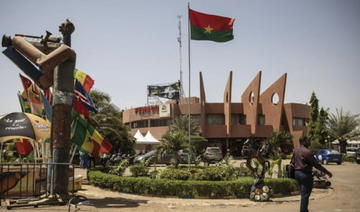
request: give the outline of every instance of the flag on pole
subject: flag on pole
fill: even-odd
[[[53,105],[54,99],[52,92],[51,92],[50,88],[45,89],[43,90],[44,96],[48,101],[50,105]]]
[[[44,108],[42,103],[40,99],[40,93],[41,93],[40,89],[36,84],[32,84],[26,91],[27,91],[28,100],[30,105],[31,111],[31,113],[35,115],[42,116],[44,115]]]
[[[196,10],[189,9],[189,17],[191,28],[191,40],[209,40],[217,42],[226,42],[231,40],[234,38],[233,33],[233,24],[235,20],[234,18],[231,18],[213,15],[203,13],[195,11]]]
[[[26,97],[28,102],[30,106],[31,113],[39,116],[43,116],[43,105],[40,99],[40,97],[41,89],[29,79],[24,76],[20,74],[19,75],[24,88],[24,90],[26,93]]]
[[[52,119],[52,105],[49,101],[48,96],[47,98],[46,93],[42,94],[43,93],[40,93],[41,101],[43,104],[43,105],[45,112],[46,119],[50,121],[51,123]]]
[[[26,155],[30,154],[33,150],[33,147],[31,143],[28,139],[15,139],[15,145],[18,153],[22,155]]]
[[[87,74],[77,69],[75,69],[74,72],[74,78],[80,82],[80,83],[83,87],[86,92],[89,93],[94,83],[94,80]]]
[[[32,85],[32,81],[29,79],[20,74],[19,75],[24,88],[24,90],[26,90]]]
[[[93,155],[94,156],[99,156],[100,152],[104,153],[108,153],[111,149],[112,147],[111,143],[110,143],[104,139],[100,133],[85,119],[80,115],[74,111],[72,112],[71,141],[72,143],[79,147],[80,150],[84,151]]]
[[[29,113],[31,113],[31,109],[27,98],[27,95],[26,91],[21,91],[23,92],[18,91],[18,95],[17,93],[19,100],[22,112]]]
[[[74,98],[73,105],[73,109],[79,113],[85,115],[83,116],[88,117],[89,115],[89,110],[94,111],[92,112],[97,112],[96,106],[92,100],[92,99],[82,86],[80,82],[77,80],[75,80]]]

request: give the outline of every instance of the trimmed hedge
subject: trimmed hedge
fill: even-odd
[[[227,181],[236,179],[240,177],[247,177],[251,176],[249,169],[240,167],[226,166],[199,166],[195,167],[177,167],[179,168],[168,167],[160,171],[159,177],[160,179],[177,180],[192,180],[213,181]]]
[[[88,172],[88,177],[89,183],[102,188],[105,188],[121,192],[137,194],[160,196],[194,197],[212,198],[237,197],[249,197],[249,193],[253,182],[253,178],[246,177],[231,181],[207,181],[177,180],[157,179],[153,179],[146,177],[124,177],[103,173],[100,171],[92,170]],[[265,182],[267,185],[272,187],[274,194],[289,195],[291,192],[298,191],[298,184],[294,179],[283,178],[281,179],[266,179]]]

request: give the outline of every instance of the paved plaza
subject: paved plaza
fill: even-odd
[[[174,212],[186,211],[195,212],[201,211],[202,212],[232,212],[239,211],[243,212],[256,211],[273,212],[284,211],[298,211],[300,195],[278,198],[272,198],[272,202],[258,203],[246,199],[192,199],[164,198],[127,194],[105,190],[89,185],[83,185],[83,189],[77,194],[85,196],[89,199],[78,206],[79,211],[92,211],[97,212],[110,211],[122,211],[161,212],[169,211]],[[325,165],[335,175],[332,179],[332,189],[322,190],[324,189],[315,189],[311,197],[310,210],[318,212],[356,212],[360,211],[360,204],[358,192],[360,189],[360,165],[351,163],[345,163],[341,165]],[[68,211],[68,206],[45,206],[37,208],[14,208],[13,211]],[[85,170],[78,169],[76,173],[85,175]],[[70,211],[75,211],[75,207],[71,206]],[[0,210],[5,211],[5,207]]]

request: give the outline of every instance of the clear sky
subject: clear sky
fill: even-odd
[[[288,73],[285,103],[305,103],[309,101],[312,91],[316,92],[320,105],[333,111],[340,107],[353,113],[360,113],[360,0],[304,0],[300,1],[288,0],[211,0],[197,1],[189,1],[192,9],[202,12],[235,18],[234,29],[234,40],[224,43],[217,43],[209,41],[191,41],[192,80],[191,85],[192,95],[199,96],[199,71],[203,72],[207,102],[222,102],[224,90],[229,71],[233,71],[233,102],[240,102],[241,94],[260,69],[263,71],[261,88],[262,92],[284,73]],[[74,23],[76,28],[72,38],[72,48],[77,52],[77,68],[89,74],[95,81],[95,88],[107,93],[112,97],[113,103],[122,109],[146,105],[146,85],[173,82],[179,80],[178,20],[176,15],[182,15],[184,88],[188,94],[187,13],[187,1],[179,0],[119,0],[87,1],[0,0],[0,35],[7,34],[12,36],[16,33],[39,35],[44,34],[46,29],[59,36],[58,25],[68,18]],[[22,87],[18,75],[19,69],[1,53],[0,58],[0,114],[21,111],[16,94]]]

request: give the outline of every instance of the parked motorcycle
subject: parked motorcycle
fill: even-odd
[[[321,188],[325,189],[330,187],[331,186],[331,182],[328,179],[325,173],[317,170],[314,170],[312,173],[314,177],[313,186],[315,188]]]

